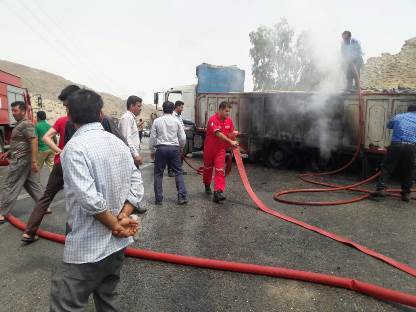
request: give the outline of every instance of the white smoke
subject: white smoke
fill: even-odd
[[[324,37],[322,33],[318,34],[310,31],[308,43],[312,58],[318,70],[321,74],[321,80],[309,102],[306,104],[305,113],[316,117],[312,122],[312,126],[306,137],[309,145],[318,147],[322,157],[328,158],[330,154],[337,146],[341,132],[341,124],[333,119],[335,102],[329,100],[342,91],[345,85],[345,75],[342,66],[342,62],[340,50],[341,34],[337,37],[331,38]]]

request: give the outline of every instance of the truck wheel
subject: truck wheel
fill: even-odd
[[[279,169],[288,167],[290,162],[290,152],[287,147],[282,146],[278,146],[273,148],[269,150],[269,153],[267,159],[267,163],[273,168]]]

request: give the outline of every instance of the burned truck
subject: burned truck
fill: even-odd
[[[231,77],[235,85],[216,85],[214,90],[210,84],[210,92],[205,92],[208,86],[201,86],[199,81],[198,85],[194,85],[172,88],[163,94],[164,100],[174,101],[180,99],[185,103],[184,114],[187,125],[188,151],[202,151],[207,121],[217,110],[220,103],[224,101],[232,103],[231,117],[240,134],[239,140],[249,159],[256,161],[261,160],[276,168],[289,167],[305,158],[314,157],[328,159],[336,155],[350,155],[355,151],[359,132],[359,103],[358,94],[346,93],[325,94],[312,92],[244,92],[240,90],[243,86],[243,81],[236,87],[235,72]],[[365,165],[369,159],[380,159],[390,144],[392,132],[385,127],[391,117],[399,113],[406,112],[409,104],[416,104],[416,94],[362,92],[362,112],[363,116],[361,146],[361,159]],[[237,68],[224,68],[229,71],[235,71]],[[201,70],[197,71],[197,76],[201,77]],[[222,88],[228,89],[216,92]]]

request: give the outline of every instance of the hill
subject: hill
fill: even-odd
[[[36,94],[41,94],[43,101],[43,110],[47,113],[48,121],[52,123],[60,116],[64,115],[65,111],[61,103],[57,98],[61,90],[66,86],[70,84],[75,84],[84,87],[81,84],[75,83],[58,75],[23,65],[7,61],[0,60],[0,69],[18,76],[22,78],[23,86],[28,89],[30,94],[32,97],[32,103],[35,111],[40,109],[36,106],[37,100]],[[104,109],[105,113],[113,117],[118,118],[125,112],[125,100],[111,94],[101,92],[100,95],[102,96],[104,103]],[[152,105],[144,105],[140,118],[144,120],[150,120],[150,114],[155,111]]]

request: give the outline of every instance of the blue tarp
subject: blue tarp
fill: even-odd
[[[235,66],[216,66],[204,63],[196,67],[196,72],[198,80],[197,93],[216,93],[239,92],[244,92],[245,71],[240,69]]]

